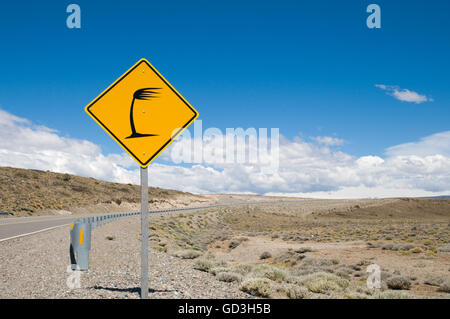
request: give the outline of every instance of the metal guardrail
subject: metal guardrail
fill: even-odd
[[[93,229],[100,227],[108,223],[124,218],[137,216],[141,215],[141,212],[132,212],[130,213],[119,213],[76,219],[72,225],[71,223],[70,238],[70,257],[72,270],[88,270],[89,264],[89,252],[91,248],[91,233]],[[272,203],[271,201],[267,202],[261,201],[259,202],[248,202],[232,204],[223,204],[206,206],[155,210],[149,211],[149,214],[192,210],[196,210],[221,207],[228,207],[234,205],[246,205]]]
[[[124,218],[137,216],[141,214],[141,212],[132,212],[130,213],[119,213],[90,217],[82,218],[75,220],[73,224],[71,224],[70,237],[70,251],[69,249],[72,270],[88,270],[89,266],[89,252],[91,248],[91,233],[93,229],[100,227],[108,223]],[[160,213],[180,211],[204,209],[231,206],[229,205],[211,205],[209,206],[195,207],[172,209],[166,209],[149,211],[149,213]]]

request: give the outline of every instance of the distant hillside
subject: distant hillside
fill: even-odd
[[[69,210],[74,207],[82,207],[99,204],[108,204],[114,202],[119,205],[124,202],[131,203],[140,203],[140,186],[129,184],[123,184],[100,181],[93,178],[86,178],[68,174],[62,174],[45,171],[21,169],[6,167],[0,167],[0,211],[5,211],[19,215],[31,215],[38,211],[53,209],[54,210]],[[188,193],[184,193],[179,191],[150,187],[149,190],[149,202],[162,201],[186,195],[191,197],[196,196]]]
[[[380,205],[368,207],[362,207],[356,206],[348,211],[338,211],[325,214],[318,214],[330,218],[334,217],[347,219],[375,219],[390,220],[392,221],[398,219],[413,219],[417,220],[422,219],[427,219],[440,220],[438,219],[448,220],[450,216],[450,200],[445,198],[399,198],[394,201],[390,200],[383,204],[383,200],[380,200]]]

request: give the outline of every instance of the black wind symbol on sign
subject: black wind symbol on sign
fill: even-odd
[[[133,99],[131,104],[130,113],[130,124],[132,133],[131,135],[127,137],[127,139],[132,138],[144,137],[153,136],[157,136],[157,134],[150,134],[138,133],[136,130],[134,120],[134,112],[133,114],[135,100],[150,100],[151,98],[155,98],[159,97],[155,95],[159,94],[159,92],[155,91],[161,89],[159,88],[141,88],[143,89],[136,90],[133,95]]]

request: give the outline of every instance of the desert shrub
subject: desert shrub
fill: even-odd
[[[367,260],[361,260],[355,265],[363,266],[367,266],[373,263]]]
[[[408,293],[400,291],[386,290],[384,291],[382,291],[374,293],[372,296],[373,299],[411,299],[415,298],[414,296]]]
[[[445,244],[447,245],[442,246],[437,249],[438,252],[450,252],[450,244]]]
[[[423,244],[427,246],[429,246],[433,244],[433,241],[428,239],[424,241]]]
[[[231,249],[233,249],[239,246],[243,241],[247,241],[249,239],[245,237],[239,237],[241,238],[232,239],[229,243],[228,247]]]
[[[331,266],[336,265],[340,262],[339,261],[335,259],[319,258],[307,257],[303,259],[302,265],[305,266],[321,267],[326,266]]]
[[[312,252],[313,250],[309,247],[301,247],[295,250],[296,253],[300,253],[301,255],[301,253]]]
[[[349,267],[353,270],[357,271],[361,271],[362,267],[361,269],[361,265],[352,265]]]
[[[225,272],[230,272],[230,268],[221,266],[217,267],[213,267],[209,269],[209,273],[214,274],[212,275],[217,275],[218,273]]]
[[[393,276],[393,274],[383,269],[381,272],[381,279],[382,281],[386,281],[389,278]]]
[[[290,275],[295,276],[304,276],[312,274],[319,272],[334,273],[334,269],[330,267],[316,266],[312,266],[308,265],[306,266],[302,265],[296,267],[292,267],[290,270]]]
[[[250,276],[255,277],[267,278],[274,281],[278,282],[282,282],[283,281],[288,277],[288,273],[284,270],[277,267],[271,266],[272,265],[260,264],[262,265],[258,265],[254,266],[250,274]]]
[[[439,286],[438,291],[443,292],[450,293],[450,278],[447,278],[441,282]]]
[[[159,247],[154,247],[154,249],[158,250],[158,251],[166,253],[168,250],[168,248],[167,247],[163,247],[157,246]]]
[[[216,257],[213,253],[209,252],[207,252],[203,257],[208,260],[215,260],[216,258]]]
[[[242,282],[240,286],[240,290],[250,294],[250,295],[262,297],[269,297],[273,290],[272,284],[271,281],[266,278],[248,278]]]
[[[416,247],[410,250],[412,253],[421,253],[422,251],[423,250],[419,247]]]
[[[343,294],[345,295],[342,296],[347,299],[368,299],[368,295],[366,294],[354,291]]]
[[[392,243],[385,243],[387,244],[382,244],[381,247],[383,250],[392,250],[394,246]]]
[[[233,272],[236,272],[242,275],[246,275],[250,273],[252,271],[253,267],[252,265],[246,264],[240,264],[232,266]]]
[[[367,248],[377,248],[378,246],[377,245],[370,242],[367,242]]]
[[[444,282],[446,278],[444,277],[433,276],[435,277],[431,277],[425,280],[424,279],[424,284],[435,286],[439,286]]]
[[[411,244],[402,244],[398,245],[398,250],[409,251],[416,248],[420,249],[420,247],[416,247],[415,245]]]
[[[401,276],[396,276],[388,279],[386,283],[387,283],[388,288],[396,290],[409,290],[411,286],[411,282],[408,278]]]
[[[297,263],[297,262],[305,258],[306,256],[302,254],[292,251],[288,251],[284,253],[275,257],[274,261],[277,262],[289,263],[292,265],[298,264]]]
[[[307,298],[309,294],[307,288],[296,285],[290,284],[285,284],[281,286],[280,290],[285,293],[288,298],[291,299],[302,299]]]
[[[303,283],[311,292],[320,293],[329,293],[327,292],[342,290],[348,287],[349,283],[347,280],[330,273],[323,272],[319,272],[307,276],[304,278]]]
[[[214,262],[204,259],[198,259],[194,264],[193,268],[198,270],[207,272],[212,268],[215,266]]]
[[[304,278],[300,276],[295,276],[289,275],[285,278],[285,282],[288,283],[297,285],[302,286],[303,284],[303,280]]]
[[[176,258],[177,257],[184,259],[194,259],[202,255],[202,253],[201,252],[196,250],[189,249],[187,250],[183,250],[174,252],[173,254]]]
[[[242,275],[237,273],[231,272],[221,272],[217,273],[216,277],[219,281],[228,282],[241,282],[243,277]]]
[[[231,249],[233,249],[239,246],[241,242],[235,239],[234,239],[230,241],[228,247]]]
[[[349,278],[350,280],[350,275],[353,271],[353,270],[347,267],[343,268],[341,268],[336,271],[335,274],[340,277],[348,280]]]
[[[163,247],[167,246],[167,242],[165,241],[161,241],[157,244],[162,247]]]
[[[412,254],[412,252],[410,251],[399,251],[397,254],[397,255],[402,256],[407,256]]]
[[[115,236],[113,235],[108,235],[105,237],[106,239],[111,241],[115,239]]]
[[[82,185],[72,185],[71,188],[74,192],[86,193],[88,194],[92,193],[90,189],[86,186]]]
[[[268,258],[272,257],[271,253],[266,251],[262,253],[259,258],[262,260],[264,259],[268,259]]]

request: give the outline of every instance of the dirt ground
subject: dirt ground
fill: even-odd
[[[242,265],[269,265],[290,273],[300,273],[304,276],[323,271],[343,276],[350,284],[349,291],[358,295],[365,291],[368,265],[375,264],[382,269],[385,290],[405,291],[415,297],[450,298],[445,282],[450,283],[450,199],[394,199],[372,200],[317,200],[309,199],[281,200],[274,199],[261,203],[206,211],[201,214],[181,214],[168,217],[162,216],[153,222],[151,246],[171,254],[185,250],[193,249],[212,256],[223,265],[230,267]],[[396,287],[393,278],[408,282],[405,287]]]

